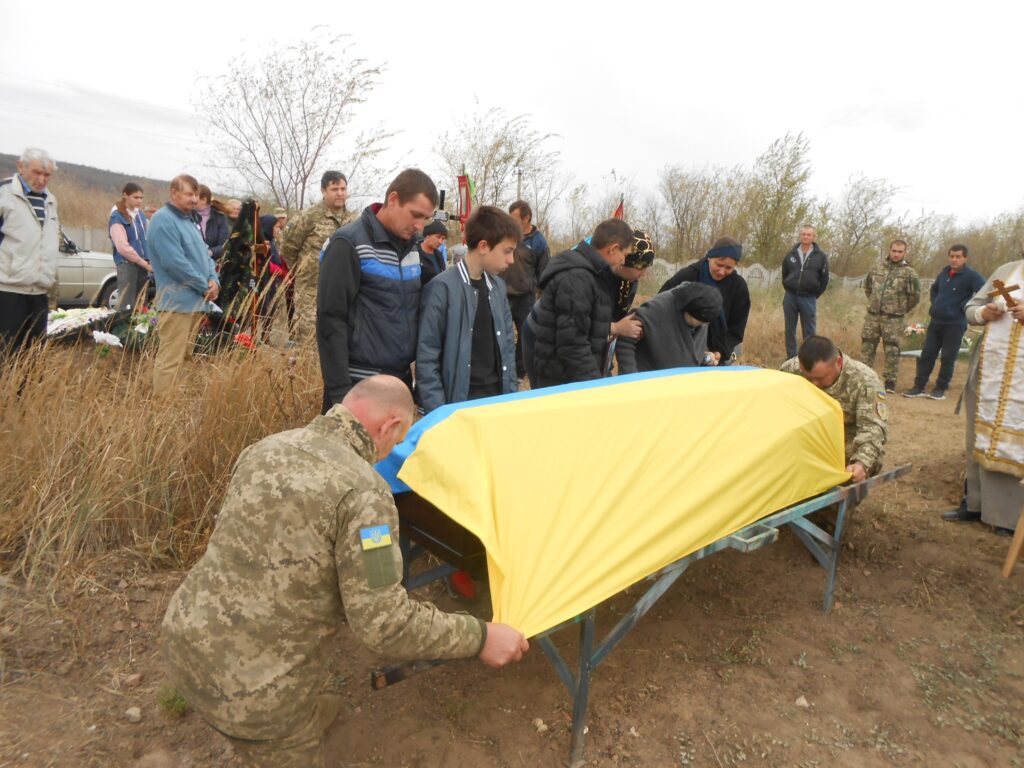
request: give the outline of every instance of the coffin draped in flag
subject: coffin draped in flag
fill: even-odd
[[[411,489],[479,538],[486,549],[494,620],[511,624],[530,637],[571,618],[683,556],[731,534],[765,516],[845,482],[842,413],[837,403],[800,377],[769,370],[735,369],[678,369],[545,389],[443,407],[415,424],[406,441],[378,468],[397,493]]]

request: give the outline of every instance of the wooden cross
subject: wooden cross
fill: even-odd
[[[1012,308],[1018,305],[1018,301],[1010,295],[1010,291],[1019,290],[1020,286],[1015,284],[1007,287],[1001,280],[994,280],[993,283],[995,290],[986,294],[991,300],[1001,296],[1005,301],[1008,308]]]

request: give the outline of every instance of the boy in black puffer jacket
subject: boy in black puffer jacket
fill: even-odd
[[[590,242],[582,241],[574,248],[553,258],[541,276],[540,285],[543,294],[531,312],[525,333],[527,368],[533,388],[601,378],[612,318],[612,300],[598,275],[607,265],[618,266],[624,262],[634,243],[633,229],[620,219],[609,219],[598,225]]]

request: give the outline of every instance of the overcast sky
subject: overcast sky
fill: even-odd
[[[1024,157],[1020,144],[1024,118],[1020,10],[1016,3],[818,2],[739,3],[594,2],[434,3],[232,3],[119,5],[51,0],[44,4],[7,0],[0,40],[0,151],[18,153],[25,145],[41,145],[61,160],[165,179],[184,169],[203,177],[201,138],[189,104],[198,76],[222,74],[244,47],[272,55],[276,45],[302,37],[316,23],[353,36],[357,53],[388,68],[362,112],[363,119],[401,130],[393,152],[431,172],[439,167],[433,149],[438,135],[478,104],[530,115],[534,128],[562,136],[554,143],[567,169],[581,181],[596,184],[612,170],[631,178],[640,191],[654,190],[658,169],[669,163],[689,166],[750,164],[776,137],[800,130],[810,139],[814,194],[836,197],[851,173],[886,178],[902,188],[897,204],[902,211],[952,213],[966,223],[1024,205]]]

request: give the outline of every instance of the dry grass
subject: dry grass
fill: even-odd
[[[133,550],[152,562],[187,564],[203,550],[234,462],[242,449],[267,434],[307,423],[319,409],[320,378],[313,350],[291,357],[265,346],[253,352],[234,350],[192,362],[174,396],[155,401],[151,394],[152,356],[118,351],[105,355],[90,346],[50,346],[24,357],[0,374],[0,440],[5,447],[0,459],[0,570],[18,573],[34,585],[54,584],[81,571],[97,558],[116,551]]]
[[[0,501],[0,572],[16,573],[36,585],[54,585],[87,569],[99,557],[128,550],[155,564],[189,565],[203,550],[236,458],[244,447],[274,432],[306,424],[319,410],[321,382],[314,349],[290,355],[268,347],[224,352],[189,363],[184,381],[173,396],[161,401],[151,397],[152,354],[115,351],[105,356],[89,345],[51,346],[34,352],[0,374]],[[743,363],[777,367],[785,357],[780,290],[755,293],[743,351]],[[865,299],[854,291],[830,291],[819,304],[819,331],[834,338],[848,354],[858,355]]]

